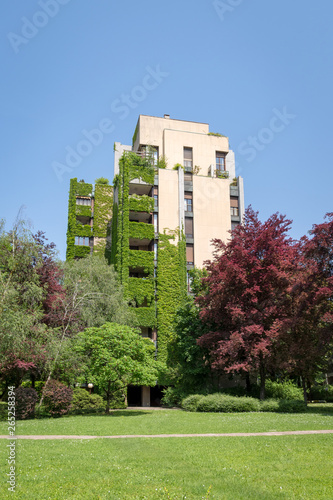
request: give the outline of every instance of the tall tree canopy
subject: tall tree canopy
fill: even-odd
[[[282,215],[274,214],[264,223],[259,221],[258,214],[249,207],[245,213],[244,223],[235,229],[229,242],[224,244],[221,240],[214,240],[215,247],[214,260],[207,265],[208,277],[204,278],[206,293],[197,299],[201,309],[201,318],[210,326],[210,332],[200,337],[199,344],[209,349],[213,361],[212,366],[217,369],[224,369],[228,372],[246,373],[258,370],[261,381],[261,398],[264,398],[266,375],[274,365],[279,342],[279,323],[286,319],[290,305],[290,294],[294,281],[294,268],[297,251],[296,245],[287,235],[291,222]]]

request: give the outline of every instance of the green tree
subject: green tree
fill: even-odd
[[[100,326],[107,322],[113,322],[124,324],[132,325],[134,320],[134,316],[133,312],[123,297],[123,291],[120,285],[115,272],[113,266],[108,264],[104,257],[90,255],[82,259],[66,262],[64,266],[64,284],[67,296],[66,303],[66,308],[76,322],[75,327],[76,331],[89,327],[96,326]]]
[[[98,328],[89,328],[78,334],[76,350],[79,354],[86,356],[86,376],[104,392],[107,402],[105,413],[109,413],[111,397],[113,393],[124,390],[129,384],[155,386],[158,375],[158,363],[155,359],[155,346],[150,339],[141,337],[135,330],[127,326],[114,323],[106,323]]]
[[[116,276],[113,266],[108,265],[106,260],[102,257],[96,256],[88,256],[81,259],[64,263],[64,274],[63,285],[66,293],[58,297],[58,301],[53,303],[56,310],[54,317],[58,315],[57,322],[60,326],[59,340],[57,348],[53,358],[53,362],[49,371],[44,390],[55,372],[61,380],[69,381],[75,377],[74,367],[78,365],[71,355],[71,345],[70,340],[80,331],[88,327],[98,327],[107,322],[116,322],[122,324],[132,324],[134,315],[127,303],[123,298],[123,293]],[[67,371],[70,364],[72,366],[71,370]],[[43,395],[39,404],[42,405]]]
[[[55,341],[54,329],[45,322],[45,306],[50,296],[48,283],[41,280],[41,270],[44,264],[44,258],[48,258],[54,266],[54,257],[53,248],[46,246],[42,249],[43,243],[30,231],[25,222],[18,218],[12,229],[5,232],[3,221],[0,226],[0,381],[4,385],[13,384],[18,386],[27,373],[35,374],[40,373],[49,362],[48,353],[49,347]]]

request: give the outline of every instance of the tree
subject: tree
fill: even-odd
[[[54,331],[44,321],[43,304],[48,300],[49,292],[46,282],[42,282],[40,273],[43,266],[43,256],[53,262],[52,250],[46,246],[43,250],[43,243],[34,237],[24,221],[18,218],[13,227],[10,231],[5,231],[3,223],[0,233],[0,380],[6,384],[10,383],[18,386],[27,373],[36,374],[48,363],[48,346],[53,340]]]
[[[332,357],[333,317],[333,214],[326,214],[327,221],[318,225],[314,225],[310,233],[311,238],[303,237],[299,244],[299,263],[296,273],[296,280],[291,292],[292,301],[290,315],[280,326],[280,331],[283,332],[282,338],[285,348],[282,354],[283,362],[292,374],[301,377],[305,403],[307,399],[306,385],[310,386],[319,372],[327,372],[329,362]]]
[[[44,390],[45,390],[55,370],[59,373],[62,367],[67,370],[68,362],[71,358],[67,345],[71,345],[71,340],[77,333],[85,328],[94,326],[98,327],[109,321],[130,325],[133,321],[133,314],[123,296],[123,292],[112,266],[108,265],[104,258],[92,255],[78,260],[66,262],[64,266],[63,286],[66,294],[58,294],[56,299],[52,302],[53,310],[49,312],[49,316],[59,327],[58,331],[59,337],[58,346],[54,354],[53,361],[49,370]],[[74,374],[71,369],[70,379]],[[65,373],[64,379],[69,380]],[[76,364],[73,359],[72,367]],[[41,406],[43,399],[43,395],[40,401]]]
[[[200,346],[196,341],[207,331],[200,317],[200,312],[198,307],[194,302],[194,298],[189,296],[185,304],[180,307],[175,316],[174,324],[175,338],[169,347],[168,365],[174,371],[173,378],[176,387],[181,389],[186,392],[196,391],[199,388],[207,387],[211,381],[209,379],[211,373],[208,350]]]
[[[214,260],[207,263],[208,277],[202,280],[207,288],[206,293],[197,299],[201,309],[201,318],[209,327],[209,333],[204,334],[199,340],[200,345],[209,349],[213,369],[224,369],[228,372],[248,373],[259,372],[261,385],[260,390],[261,399],[265,398],[265,379],[270,370],[275,367],[276,356],[279,346],[279,324],[287,317],[290,304],[290,292],[293,284],[296,247],[294,243],[287,235],[291,222],[281,215],[275,213],[264,223],[260,222],[257,214],[249,207],[245,213],[244,224],[237,227],[232,233],[232,238],[227,244],[219,240],[214,240],[215,249]]]
[[[106,413],[109,413],[111,395],[120,389],[124,391],[128,384],[155,386],[158,375],[158,363],[155,359],[155,346],[150,339],[141,337],[137,331],[127,326],[111,323],[106,323],[98,328],[89,328],[78,334],[76,350],[87,357],[86,375],[90,381],[98,385],[103,391],[107,400]]]

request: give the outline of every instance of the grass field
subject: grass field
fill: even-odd
[[[179,499],[195,500],[206,498],[207,490],[211,485],[210,499],[232,500],[319,499],[333,500],[333,435],[291,436],[161,438],[79,440],[42,441],[18,440],[16,446],[16,493],[7,492],[6,480],[8,451],[6,440],[0,440],[0,461],[1,465],[0,498],[38,499],[87,499],[136,500]],[[333,429],[333,414],[329,409],[313,407],[313,412],[298,415],[249,413],[245,414],[202,414],[168,410],[160,411],[127,411],[116,412],[111,416],[80,416],[58,419],[18,422],[16,434],[93,434],[97,435],[217,432],[248,432],[323,429]],[[7,433],[2,422],[0,433]]]
[[[29,434],[100,435],[148,434],[191,433],[256,432],[295,430],[306,430],[333,429],[333,404],[322,406],[318,405],[310,407],[310,412],[297,414],[259,413],[240,413],[234,414],[216,413],[190,413],[178,410],[133,410],[115,411],[111,415],[73,416],[56,419],[49,419],[18,421],[16,427],[16,434]],[[7,434],[7,422],[0,422],[0,434]]]

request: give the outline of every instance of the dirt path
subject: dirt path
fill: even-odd
[[[162,438],[179,437],[177,438],[186,437],[240,437],[263,436],[274,436],[297,435],[322,434],[333,434],[333,430],[304,430],[302,431],[284,431],[278,432],[274,431],[270,432],[244,433],[217,433],[195,434],[168,434],[146,435],[119,435],[107,436],[85,435],[18,435],[14,436],[0,435],[0,439],[20,439],[43,440],[79,439],[83,440],[96,439],[107,439],[142,438]]]

